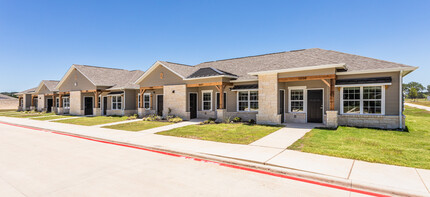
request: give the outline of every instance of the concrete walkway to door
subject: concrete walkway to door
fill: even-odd
[[[280,148],[285,149],[291,145],[296,141],[301,138],[308,132],[312,130],[312,129],[316,127],[321,127],[325,125],[318,123],[309,123],[305,124],[295,123],[288,123],[285,127],[266,136],[250,144],[250,145],[257,146],[276,148]]]

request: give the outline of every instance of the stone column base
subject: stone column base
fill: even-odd
[[[51,112],[53,113],[57,113],[57,108],[55,107],[51,107]]]
[[[329,128],[337,128],[338,126],[338,111],[326,111],[326,126]]]
[[[263,124],[272,125],[281,124],[281,114],[267,115],[261,114],[257,114],[256,117],[257,124]]]
[[[57,114],[64,114],[64,108],[60,107],[61,108],[57,108]]]
[[[101,108],[93,108],[93,115],[96,116],[101,116]]]
[[[30,111],[32,111],[36,110],[35,106],[31,106],[30,109]]]
[[[145,114],[145,109],[143,108],[138,108],[138,117],[143,118]]]
[[[226,111],[227,113],[226,109],[217,109],[216,112],[216,117],[217,117],[216,121],[219,122],[224,122],[226,117]]]

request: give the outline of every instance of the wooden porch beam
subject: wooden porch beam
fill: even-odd
[[[320,79],[329,87],[331,87],[331,84],[324,79]]]
[[[95,108],[99,108],[99,91],[96,90],[94,93],[95,97],[95,103],[94,104]]]
[[[316,80],[329,79],[335,79],[336,77],[336,75],[335,74],[331,74],[329,75],[320,75],[308,76],[294,77],[280,78],[279,77],[278,82],[283,82],[300,81]]]
[[[232,85],[231,83],[221,82],[210,82],[212,83],[207,83],[191,84],[187,84],[186,87],[199,87],[212,86],[223,85],[227,86],[228,85]]]

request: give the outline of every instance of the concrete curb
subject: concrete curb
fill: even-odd
[[[12,123],[9,123],[14,125],[37,129],[47,131],[82,137],[97,140],[138,147],[157,151],[161,151],[180,155],[192,157],[229,164],[261,170],[270,172],[280,174],[312,180],[353,189],[357,189],[389,195],[402,196],[411,196],[415,197],[428,196],[430,197],[430,193],[425,193],[409,190],[396,189],[381,185],[376,185],[354,180],[352,180],[335,177],[295,169],[283,167],[267,164],[220,156],[194,152],[183,150],[178,150],[180,149],[173,150],[166,147],[158,146],[157,147],[151,146],[147,146],[125,142],[101,138],[85,135],[68,132],[54,130],[31,126]]]

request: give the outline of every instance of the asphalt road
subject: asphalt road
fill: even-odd
[[[311,184],[277,177],[220,166],[214,164],[184,159],[146,151],[85,140],[41,131],[0,124],[0,196],[107,196],[362,196],[350,192]]]

